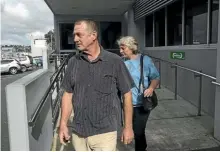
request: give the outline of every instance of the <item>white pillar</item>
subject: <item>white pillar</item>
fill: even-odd
[[[215,107],[214,124],[214,137],[218,140],[220,140],[220,109],[219,111],[220,107],[220,86],[216,86],[215,99]],[[220,9],[219,11],[218,28],[218,39],[217,48],[217,52],[216,73],[217,82],[220,82]],[[220,7],[220,2],[219,4],[219,9]]]
[[[48,69],[48,65],[49,59],[47,49],[42,49],[43,59],[43,69],[47,70]]]
[[[26,97],[25,86],[22,84],[15,83],[17,82],[17,81],[13,83],[8,85],[6,88],[6,94],[7,106],[9,134],[10,148],[11,151],[20,151],[20,150],[24,151],[28,151],[30,150],[29,143],[28,124],[27,110],[26,103]]]

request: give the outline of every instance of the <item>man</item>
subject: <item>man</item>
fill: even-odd
[[[80,151],[96,150],[98,151],[105,150],[112,151],[116,150],[117,138],[117,123],[118,113],[120,106],[120,101],[117,94],[119,90],[123,96],[124,114],[124,123],[121,140],[124,144],[128,144],[133,140],[132,117],[133,113],[131,89],[132,85],[132,79],[125,65],[119,56],[106,51],[99,45],[98,38],[98,29],[96,23],[91,20],[81,20],[76,22],[75,21],[74,32],[74,40],[77,47],[81,52],[77,55],[71,58],[69,61],[62,86],[65,91],[62,99],[60,128],[59,135],[61,143],[65,145],[64,140],[69,140],[70,136],[68,132],[67,123],[73,108],[74,116],[72,123],[72,140],[75,150]]]

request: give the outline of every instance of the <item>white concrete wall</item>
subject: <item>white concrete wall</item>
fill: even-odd
[[[35,47],[35,45],[31,43],[31,53],[30,54],[32,57],[41,56],[43,55],[43,50],[44,49]]]
[[[47,48],[46,40],[38,40],[32,39],[31,42],[31,54],[30,54],[32,57],[43,56],[43,51],[48,49]]]
[[[52,120],[52,114],[51,110],[50,101],[48,100],[44,106],[43,110],[42,110],[40,115],[34,128],[30,128],[28,125],[28,121],[31,117],[34,111],[39,103],[50,83],[49,79],[51,74],[46,70],[39,70],[32,73],[10,84],[6,88],[6,97],[7,101],[9,132],[10,150],[34,151],[49,151],[51,147],[52,139],[53,135]]]

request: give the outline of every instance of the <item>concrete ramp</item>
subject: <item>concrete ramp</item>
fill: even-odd
[[[166,88],[161,89],[157,89],[157,93],[159,100],[159,104],[157,108],[153,110],[148,121],[146,129],[146,133],[148,144],[148,150],[151,151],[167,151],[167,150],[171,151],[200,150],[219,150],[220,143],[213,138],[213,118],[202,112],[202,116],[197,116],[197,108],[193,105],[180,97],[178,97],[178,100],[174,100],[174,94]],[[125,146],[118,140],[117,151],[134,151],[134,143]],[[54,146],[52,150],[60,150],[61,144],[60,146],[59,140],[57,135],[55,135],[56,146]],[[75,149],[73,147],[70,143],[64,150],[70,151]]]

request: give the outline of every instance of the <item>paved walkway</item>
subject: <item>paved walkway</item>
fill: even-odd
[[[205,113],[202,113],[202,116],[197,116],[197,108],[188,102],[178,96],[178,100],[174,100],[174,94],[166,88],[161,89],[157,89],[157,93],[159,101],[159,105],[151,114],[148,121],[146,129],[146,133],[148,144],[148,150],[152,151],[163,150],[163,151],[168,150],[179,150],[183,151],[188,150],[199,150],[214,149],[218,150],[220,143],[212,137],[213,131],[213,119]],[[117,148],[120,151],[128,150],[126,151],[134,150],[134,145],[132,144],[125,146],[119,142]],[[55,139],[55,146],[53,150],[59,150],[60,146],[59,141]],[[64,149],[66,150],[74,150],[70,143],[69,146]]]

